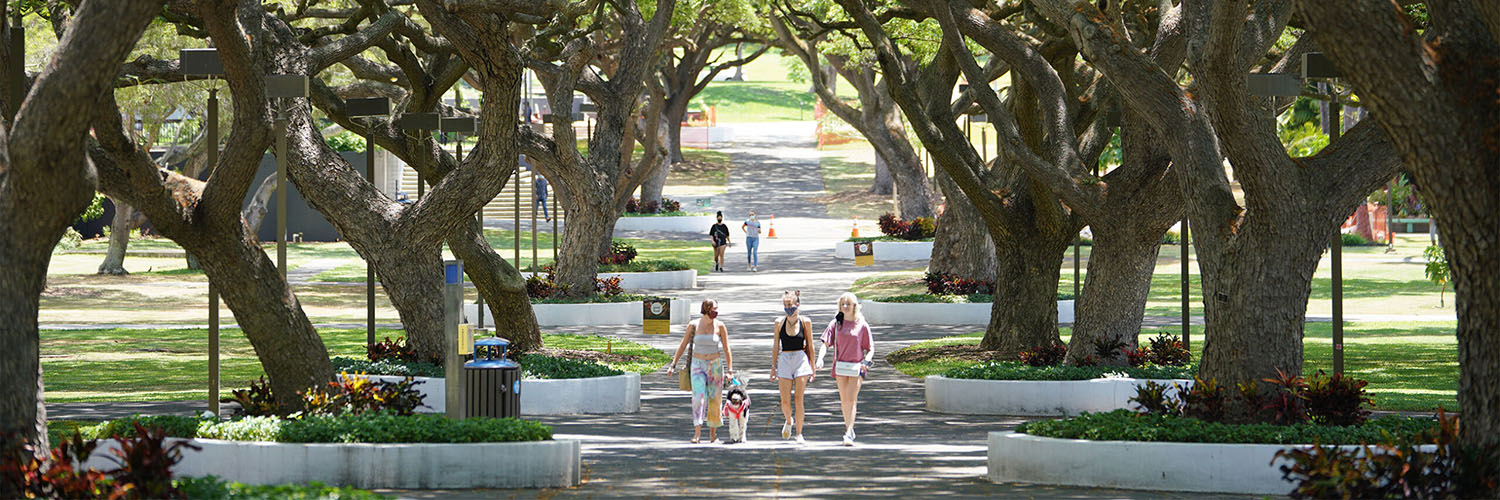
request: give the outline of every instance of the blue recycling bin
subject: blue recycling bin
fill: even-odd
[[[465,363],[463,369],[465,388],[465,417],[520,417],[521,370],[519,363],[505,358],[510,343],[501,337],[479,338],[474,343],[474,359]]]

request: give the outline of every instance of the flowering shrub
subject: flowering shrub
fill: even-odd
[[[1178,336],[1163,333],[1150,340],[1147,359],[1152,363],[1167,366],[1185,366],[1191,361],[1191,353]]]
[[[405,337],[398,337],[394,342],[388,336],[384,340],[368,347],[367,352],[368,359],[371,361],[378,361],[390,359],[408,362],[413,362],[417,361],[417,354],[414,348],[407,343]]]
[[[306,415],[359,415],[380,411],[389,411],[399,415],[412,415],[416,408],[423,405],[423,395],[413,387],[419,383],[408,377],[399,382],[385,382],[375,381],[362,374],[341,373],[335,381],[330,382],[324,387],[316,387],[302,393]]]
[[[1018,354],[1019,361],[1031,366],[1036,367],[1057,366],[1062,362],[1066,355],[1067,351],[1066,346],[1059,344],[1048,344],[1033,347]]]
[[[994,291],[994,282],[990,280],[963,278],[953,274],[928,272],[924,278],[929,294],[938,295],[970,295],[979,294],[992,295]]]
[[[929,239],[935,236],[936,223],[934,219],[926,217],[921,217],[908,221],[900,219],[889,212],[879,218],[878,222],[882,233],[888,236],[910,241]]]
[[[147,427],[135,422],[133,435],[117,437],[120,448],[112,451],[118,468],[104,471],[82,467],[98,446],[97,439],[84,439],[78,432],[50,451],[48,461],[36,459],[33,446],[18,439],[12,434],[0,436],[0,498],[184,498],[183,494],[174,487],[170,468],[181,460],[183,448],[197,450],[202,448],[185,442],[166,444],[167,433],[158,427]]]
[[[621,282],[621,278],[617,276],[613,276],[606,279],[595,278],[595,282],[596,292],[602,295],[609,296],[616,296],[622,294]]]
[[[646,214],[681,212],[681,202],[663,197],[660,201],[648,200],[638,200],[634,198],[629,198],[626,203],[625,208],[625,212],[629,213]]]
[[[622,241],[615,240],[611,244],[610,253],[599,257],[599,264],[606,265],[620,265],[629,263],[637,257],[638,253],[635,247]]]
[[[269,383],[262,375],[257,381],[251,381],[249,389],[231,391],[232,399],[239,404],[239,409],[234,412],[235,416],[272,416],[280,413],[281,407],[275,400],[271,393]]]

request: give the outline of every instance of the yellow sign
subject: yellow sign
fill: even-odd
[[[463,323],[458,325],[458,343],[459,341],[458,352],[461,355],[469,355],[473,354],[474,338],[474,330],[473,325]]]
[[[860,267],[865,266],[869,266],[874,264],[874,258],[873,243],[868,241],[862,242],[854,242],[855,265]]]
[[[643,334],[669,334],[671,326],[671,316],[670,299],[660,298],[649,298],[643,301]]]

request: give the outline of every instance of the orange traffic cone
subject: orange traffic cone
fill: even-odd
[[[860,237],[859,233],[857,216],[853,216],[853,224],[851,234],[851,238],[858,238]]]
[[[770,217],[770,222],[769,226],[768,235],[767,233],[768,238],[776,238],[776,231],[774,227],[774,213]]]

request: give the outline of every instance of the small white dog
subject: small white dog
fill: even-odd
[[[749,413],[750,399],[738,380],[733,380],[730,385],[724,398],[721,414],[727,423],[730,438],[725,444],[741,443],[747,441],[746,431],[750,417]]]

